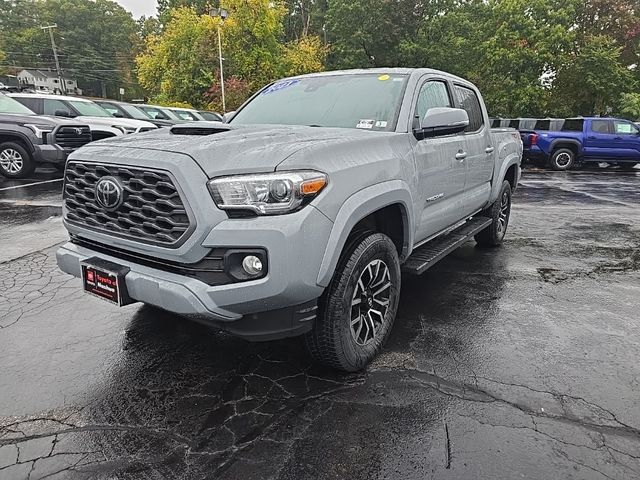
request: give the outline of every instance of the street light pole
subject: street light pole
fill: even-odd
[[[221,88],[222,102],[223,114],[226,113],[225,92],[223,66],[222,50],[221,43],[221,29],[219,24],[217,28],[218,40],[219,54],[220,76]]]
[[[48,30],[55,60],[56,70],[60,84],[62,94],[66,94],[66,86],[62,74],[59,62],[57,51],[53,34],[52,29],[57,28],[57,24],[53,24],[43,27],[39,27],[43,30]]]
[[[217,27],[218,45],[220,76],[221,90],[223,115],[226,112],[225,91],[224,80],[223,65],[223,61],[221,39],[221,25],[225,20],[228,16],[227,10],[220,8],[211,8],[209,14],[213,17],[219,17],[221,20]]]

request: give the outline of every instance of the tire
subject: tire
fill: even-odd
[[[348,372],[360,371],[375,357],[384,344],[392,328],[398,305],[401,281],[400,265],[396,248],[390,238],[380,233],[368,233],[360,237],[346,247],[332,280],[320,300],[318,315],[313,330],[305,335],[305,342],[308,352],[315,361],[326,366]]]
[[[511,204],[511,198],[512,194],[509,182],[505,180],[502,185],[500,193],[497,200],[488,208],[479,215],[491,217],[494,221],[486,228],[475,235],[475,239],[478,246],[487,248],[500,246],[504,239],[510,218]]]
[[[575,159],[576,155],[571,149],[567,148],[560,148],[555,150],[554,150],[549,161],[550,167],[554,170],[561,171],[565,171],[570,169],[575,163]]]
[[[27,177],[33,173],[35,169],[35,164],[30,154],[21,144],[13,142],[0,143],[0,173],[6,177],[11,178],[23,178]]]
[[[634,170],[634,169],[637,164],[637,162],[623,162],[625,163],[620,163],[618,164],[621,170],[629,171]]]

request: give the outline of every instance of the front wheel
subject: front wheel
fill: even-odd
[[[506,234],[506,231],[509,223],[511,206],[511,197],[512,195],[510,183],[505,180],[502,185],[498,199],[480,215],[490,217],[493,221],[489,226],[475,235],[475,239],[479,247],[495,247],[501,245]]]
[[[573,150],[566,148],[559,148],[552,153],[550,160],[550,165],[553,170],[561,171],[565,171],[570,169],[574,165],[576,156]]]
[[[35,169],[35,165],[31,156],[27,150],[20,144],[13,142],[0,143],[0,173],[6,177],[11,178],[25,178],[32,174]]]
[[[391,330],[397,311],[401,282],[400,265],[395,245],[386,235],[379,233],[370,233],[350,245],[344,253],[329,286],[320,300],[318,316],[312,331],[306,334],[305,343],[310,354],[317,362],[336,369],[349,372],[361,370],[375,357],[384,344]]]

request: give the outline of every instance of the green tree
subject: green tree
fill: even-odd
[[[622,94],[620,101],[620,113],[624,116],[635,121],[640,120],[640,93],[626,93]]]
[[[622,93],[631,91],[635,88],[635,84],[632,73],[621,60],[622,47],[617,46],[615,40],[607,36],[594,36],[584,39],[586,43],[569,56],[564,64],[559,67],[553,83],[553,98],[557,103],[557,107],[552,113],[565,116],[572,115],[590,115],[594,114],[605,115],[612,113],[619,101]]]
[[[137,28],[132,16],[115,2],[107,0],[13,0],[0,3],[0,29],[4,43],[11,46],[7,51],[7,63],[14,65],[16,70],[23,68],[54,69],[55,65],[48,33],[39,28],[44,25],[57,24],[54,34],[55,40],[59,48],[61,66],[66,76],[77,78],[82,88],[89,89],[88,93],[100,94],[103,84],[110,95],[116,95],[120,86],[127,86],[137,83],[132,71],[137,33]]]

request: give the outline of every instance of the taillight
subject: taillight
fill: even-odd
[[[529,134],[530,145],[533,146],[537,144],[538,138],[538,134],[533,133],[535,134]]]

